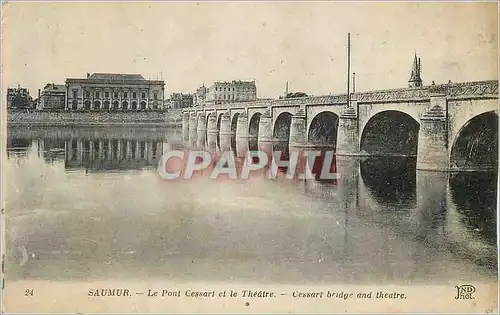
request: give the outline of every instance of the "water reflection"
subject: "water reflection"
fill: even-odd
[[[496,217],[497,191],[497,178],[496,174],[488,172],[473,172],[471,173],[454,173],[450,175],[450,189],[452,202],[456,204],[458,211],[461,215],[460,217],[461,221],[465,226],[483,239],[487,244],[495,245],[496,239],[497,222]],[[471,192],[482,192],[480,193],[469,193]]]
[[[330,180],[313,179],[271,180],[259,175],[246,180],[210,180],[207,176],[191,180],[164,181],[160,179],[155,170],[158,157],[166,150],[182,150],[186,148],[233,151],[239,165],[246,150],[281,150],[284,161],[297,150],[284,143],[260,143],[254,138],[234,138],[222,134],[217,147],[217,136],[192,133],[188,140],[180,132],[167,130],[70,128],[54,130],[8,130],[8,156],[5,167],[8,184],[6,188],[8,275],[10,279],[54,279],[168,278],[213,281],[298,282],[365,282],[423,282],[430,283],[496,279],[496,225],[495,218],[496,190],[495,174],[421,172],[415,169],[415,160],[410,158],[359,158],[333,156],[326,169],[342,174],[339,178]],[[312,166],[313,174],[320,174],[328,157],[322,150]],[[23,247],[30,258],[22,263]],[[26,152],[25,156],[10,154],[17,151]]]
[[[360,164],[360,172],[364,183],[376,200],[379,200],[384,203],[389,203],[399,205],[404,204],[410,207],[415,206],[416,198],[416,158],[406,157],[373,157],[363,159]]]
[[[159,141],[119,139],[96,139],[74,138],[61,142],[61,149],[66,151],[65,168],[69,169],[76,168],[85,168],[90,171],[117,170],[138,169],[146,167],[156,167],[159,159],[163,151],[163,143]]]

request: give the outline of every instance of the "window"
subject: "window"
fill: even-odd
[[[124,92],[123,95],[124,98],[128,98],[128,92]]]
[[[141,93],[141,98],[144,99],[146,98],[146,93],[144,92]]]
[[[98,91],[95,92],[95,97],[98,98],[100,98],[100,92]]]
[[[105,92],[105,98],[109,98],[110,93],[109,92]]]
[[[154,95],[154,99],[156,100],[158,96],[157,92],[155,92]]]
[[[90,91],[86,91],[85,93],[85,97],[88,98],[90,98]]]
[[[215,89],[216,92],[218,90],[216,86]]]
[[[132,95],[132,96],[135,100],[137,97],[137,92],[134,91]]]
[[[118,92],[114,92],[114,98],[118,98]]]
[[[73,94],[73,98],[77,98],[78,96],[78,89],[74,89],[72,90]]]

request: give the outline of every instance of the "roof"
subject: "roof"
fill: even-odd
[[[125,74],[105,73],[92,73],[94,74],[90,75],[88,79],[93,80],[145,80],[143,76],[139,74]]]
[[[214,85],[248,85],[255,86],[255,81],[245,81],[237,80],[239,81],[234,80],[230,82],[228,81],[216,81],[215,80]]]
[[[305,93],[301,92],[296,92],[294,93],[288,93],[286,97],[287,98],[306,97],[309,96]]]
[[[44,87],[44,90],[53,90],[62,91],[66,91],[66,86],[64,85],[60,85],[49,83]]]
[[[415,54],[413,63],[410,77],[409,82],[415,82],[420,81],[422,80],[420,76],[420,60],[421,59],[417,58],[416,52]]]

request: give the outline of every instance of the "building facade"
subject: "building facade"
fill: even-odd
[[[164,91],[165,85],[164,81],[154,80],[147,80],[138,74],[123,74],[101,73],[95,73],[91,75],[87,74],[87,78],[83,79],[71,78],[66,79],[66,110],[111,110],[118,111],[162,110],[164,103]]]
[[[203,106],[205,103],[207,95],[207,91],[208,89],[203,85],[197,89],[193,96],[193,105],[196,106]]]
[[[64,109],[66,102],[66,85],[57,85],[53,83],[48,83],[41,92],[38,99],[38,109],[44,110],[49,109]]]
[[[33,100],[30,94],[28,89],[19,86],[16,88],[8,88],[7,91],[7,108],[24,108],[22,109],[28,108],[32,108],[33,106]]]
[[[193,95],[189,94],[179,93],[173,93],[170,98],[170,108],[185,108],[193,106]]]
[[[252,101],[256,100],[257,96],[257,90],[256,86],[255,81],[233,81],[229,82],[216,82],[207,89],[206,100],[206,104],[222,104],[238,102],[243,102]]]

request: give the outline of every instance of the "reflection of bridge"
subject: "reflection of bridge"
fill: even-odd
[[[335,148],[338,155],[417,155],[417,168],[422,169],[440,170],[459,169],[484,169],[497,167],[497,133],[498,81],[482,81],[410,88],[357,93],[353,95],[351,105],[346,107],[347,95],[338,95],[248,102],[185,110],[183,114],[183,137],[191,142],[201,134],[226,136],[231,135],[241,138],[258,138],[259,144],[274,141],[287,142],[291,146],[301,147],[310,145]]]

